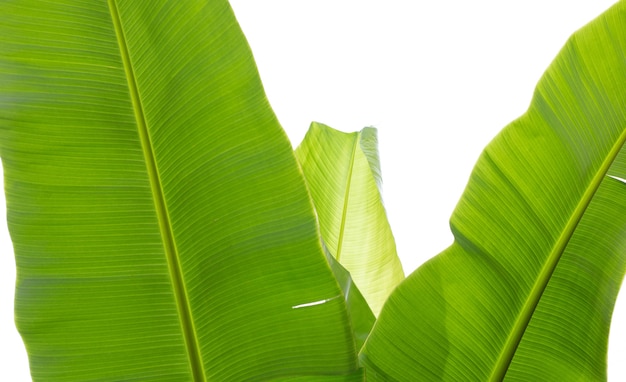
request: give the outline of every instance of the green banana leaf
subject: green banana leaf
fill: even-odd
[[[324,245],[325,254],[335,277],[341,288],[347,307],[351,325],[352,333],[355,339],[356,349],[361,349],[365,342],[376,320],[376,319],[367,302],[355,284],[350,273],[333,257]]]
[[[572,36],[538,84],[531,105],[526,113],[503,130],[486,148],[478,161],[450,223],[455,240],[453,245],[414,272],[391,295],[361,353],[369,380],[540,381],[596,381],[606,379],[606,356],[609,325],[615,299],[626,270],[626,63],[626,3],[622,1]]]
[[[391,292],[404,277],[402,267],[396,252],[396,246],[381,198],[381,177],[377,146],[377,134],[375,128],[364,128],[361,132],[344,133],[319,123],[313,122],[303,141],[295,152],[304,174],[318,215],[321,233],[330,252],[351,274],[375,315],[377,315]]]
[[[34,381],[206,381],[264,380],[297,378],[321,380],[362,379],[344,297],[324,256],[313,208],[290,145],[266,99],[249,48],[226,1],[137,0],[49,1],[0,2],[0,154],[4,168],[9,227],[17,260],[16,323],[26,345]]]

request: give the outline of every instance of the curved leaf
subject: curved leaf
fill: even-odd
[[[368,368],[368,379],[494,381],[503,379],[525,381],[581,380],[590,381],[606,379],[606,352],[609,324],[614,302],[626,269],[626,114],[626,2],[620,2],[572,37],[539,82],[529,111],[506,128],[487,147],[478,161],[465,191],[450,221],[456,243],[421,267],[396,289],[385,306],[360,358]]]
[[[368,302],[373,312],[377,315],[388,296],[404,276],[380,194],[381,177],[377,148],[376,130],[372,128],[364,128],[361,132],[348,134],[341,132],[319,123],[313,122],[302,143],[295,151],[302,168],[318,215],[322,235],[330,252],[352,275],[356,284]]]
[[[374,315],[362,294],[356,286],[350,274],[328,251],[324,245],[326,256],[335,277],[340,286],[345,299],[350,319],[352,331],[356,345],[356,349],[361,349],[369,334],[376,320]]]
[[[0,153],[3,161],[9,225],[17,260],[16,322],[27,348],[33,380],[47,381],[130,380],[242,380],[359,374],[344,298],[324,258],[309,197],[290,146],[266,100],[249,48],[226,1],[27,1],[0,3]]]

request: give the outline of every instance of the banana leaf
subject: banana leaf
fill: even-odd
[[[532,102],[527,112],[504,129],[486,148],[477,162],[464,193],[451,217],[450,226],[455,238],[454,244],[414,272],[391,295],[361,353],[369,380],[496,381],[597,381],[606,379],[606,356],[609,325],[615,299],[626,270],[626,65],[626,3],[622,1],[572,36],[538,83]]]
[[[374,314],[377,315],[390,293],[404,277],[402,266],[396,252],[395,242],[382,201],[381,192],[381,174],[377,146],[377,133],[375,128],[365,128],[360,132],[344,133],[313,121],[303,141],[295,152],[304,174],[318,215],[321,233],[330,252],[352,275],[356,284],[369,304]]]
[[[17,262],[15,319],[28,352],[32,378],[36,381],[206,381],[263,380],[296,378],[322,380],[362,379],[344,297],[324,255],[312,206],[290,145],[266,99],[249,48],[226,1],[160,0],[36,1],[0,2],[0,153],[4,169],[9,227]]]
[[[332,256],[323,243],[322,243],[325,250],[326,258],[330,265],[334,275],[341,288],[347,307],[351,325],[352,333],[355,340],[356,349],[361,349],[365,342],[376,320],[374,315],[363,295],[357,287],[350,273]]]

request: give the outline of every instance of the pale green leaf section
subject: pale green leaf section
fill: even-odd
[[[319,240],[315,215],[302,177],[288,141],[266,99],[249,48],[226,1],[167,0],[68,0],[50,1],[0,2],[0,152],[4,169],[9,227],[17,261],[16,322],[27,348],[33,381],[232,381],[361,376],[344,296],[328,265]]]
[[[357,133],[344,133],[319,123],[313,122],[302,143],[296,150],[296,155],[301,165],[318,215],[322,236],[331,254],[348,270],[376,316],[388,296],[398,283],[405,278],[396,250],[395,242],[382,201],[380,190],[381,181],[375,128],[366,128]]]
[[[429,381],[600,381],[606,379],[606,356],[609,325],[614,303],[626,269],[626,148],[626,3],[620,2],[590,24],[573,35],[539,82],[529,110],[503,130],[486,148],[477,163],[464,193],[451,219],[451,228],[456,240],[451,247],[421,267],[396,289],[385,306],[361,354],[361,360],[368,370],[368,380]]]

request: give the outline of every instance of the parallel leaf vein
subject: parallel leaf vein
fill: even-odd
[[[183,333],[194,381],[202,381],[206,380],[191,312],[189,305],[179,258],[169,217],[161,181],[149,133],[146,122],[145,115],[126,40],[119,12],[115,0],[108,0],[109,7],[118,42],[126,76],[128,83],[129,91],[145,160],[165,253],[176,301],[179,319]]]
[[[525,331],[554,272],[570,240],[607,173],[610,167],[626,142],[626,128],[611,149],[596,173],[575,209],[548,257],[518,317],[498,359],[489,379],[491,381],[500,381],[504,378]]]

